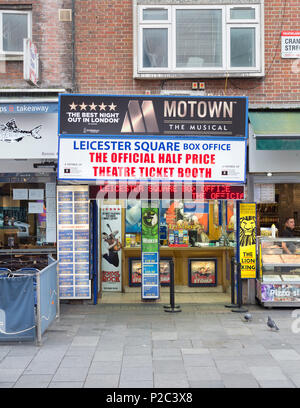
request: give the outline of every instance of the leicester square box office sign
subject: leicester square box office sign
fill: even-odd
[[[143,180],[147,179],[180,181],[197,180],[217,182],[245,182],[245,166],[247,127],[247,98],[205,97],[198,98],[180,97],[166,97],[87,95],[60,95],[59,142],[59,180]]]

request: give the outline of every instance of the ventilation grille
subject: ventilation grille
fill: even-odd
[[[59,21],[65,22],[69,22],[72,21],[72,10],[70,9],[59,9]]]

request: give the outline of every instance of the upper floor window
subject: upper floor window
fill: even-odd
[[[241,74],[263,75],[263,45],[261,35],[261,5],[242,5],[232,5],[194,6],[190,5],[186,6],[178,5],[154,6],[138,5],[137,57],[135,63],[137,77],[187,76],[201,73],[202,76]]]
[[[31,38],[31,13],[26,11],[4,10],[0,10],[0,30],[1,34],[0,49],[0,54],[15,55],[23,55],[23,38]]]

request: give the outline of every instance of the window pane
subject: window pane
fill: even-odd
[[[222,10],[177,10],[176,15],[176,66],[179,68],[184,67],[190,67],[194,68],[203,67],[222,67]]]
[[[163,28],[148,28],[143,30],[143,67],[147,68],[150,67],[168,67],[168,30]]]
[[[23,51],[23,39],[27,38],[28,34],[27,19],[27,14],[23,14],[3,13],[3,51]]]
[[[253,8],[234,8],[230,9],[230,19],[255,19],[255,9]]]
[[[164,9],[144,9],[143,12],[143,20],[168,20],[168,10]]]
[[[231,28],[230,33],[231,63],[231,67],[256,67],[255,54],[255,28]]]

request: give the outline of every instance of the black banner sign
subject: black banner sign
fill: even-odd
[[[235,137],[247,137],[248,119],[247,97],[187,97],[139,96],[64,94],[60,94],[60,118],[59,133],[65,135],[159,135],[182,136]]]
[[[125,199],[129,198],[134,199],[189,199],[208,200],[212,199],[231,200],[244,200],[244,185],[229,185],[223,184],[169,183],[128,183],[124,182],[115,184],[106,182],[100,185],[89,185],[89,195],[90,199]]]

